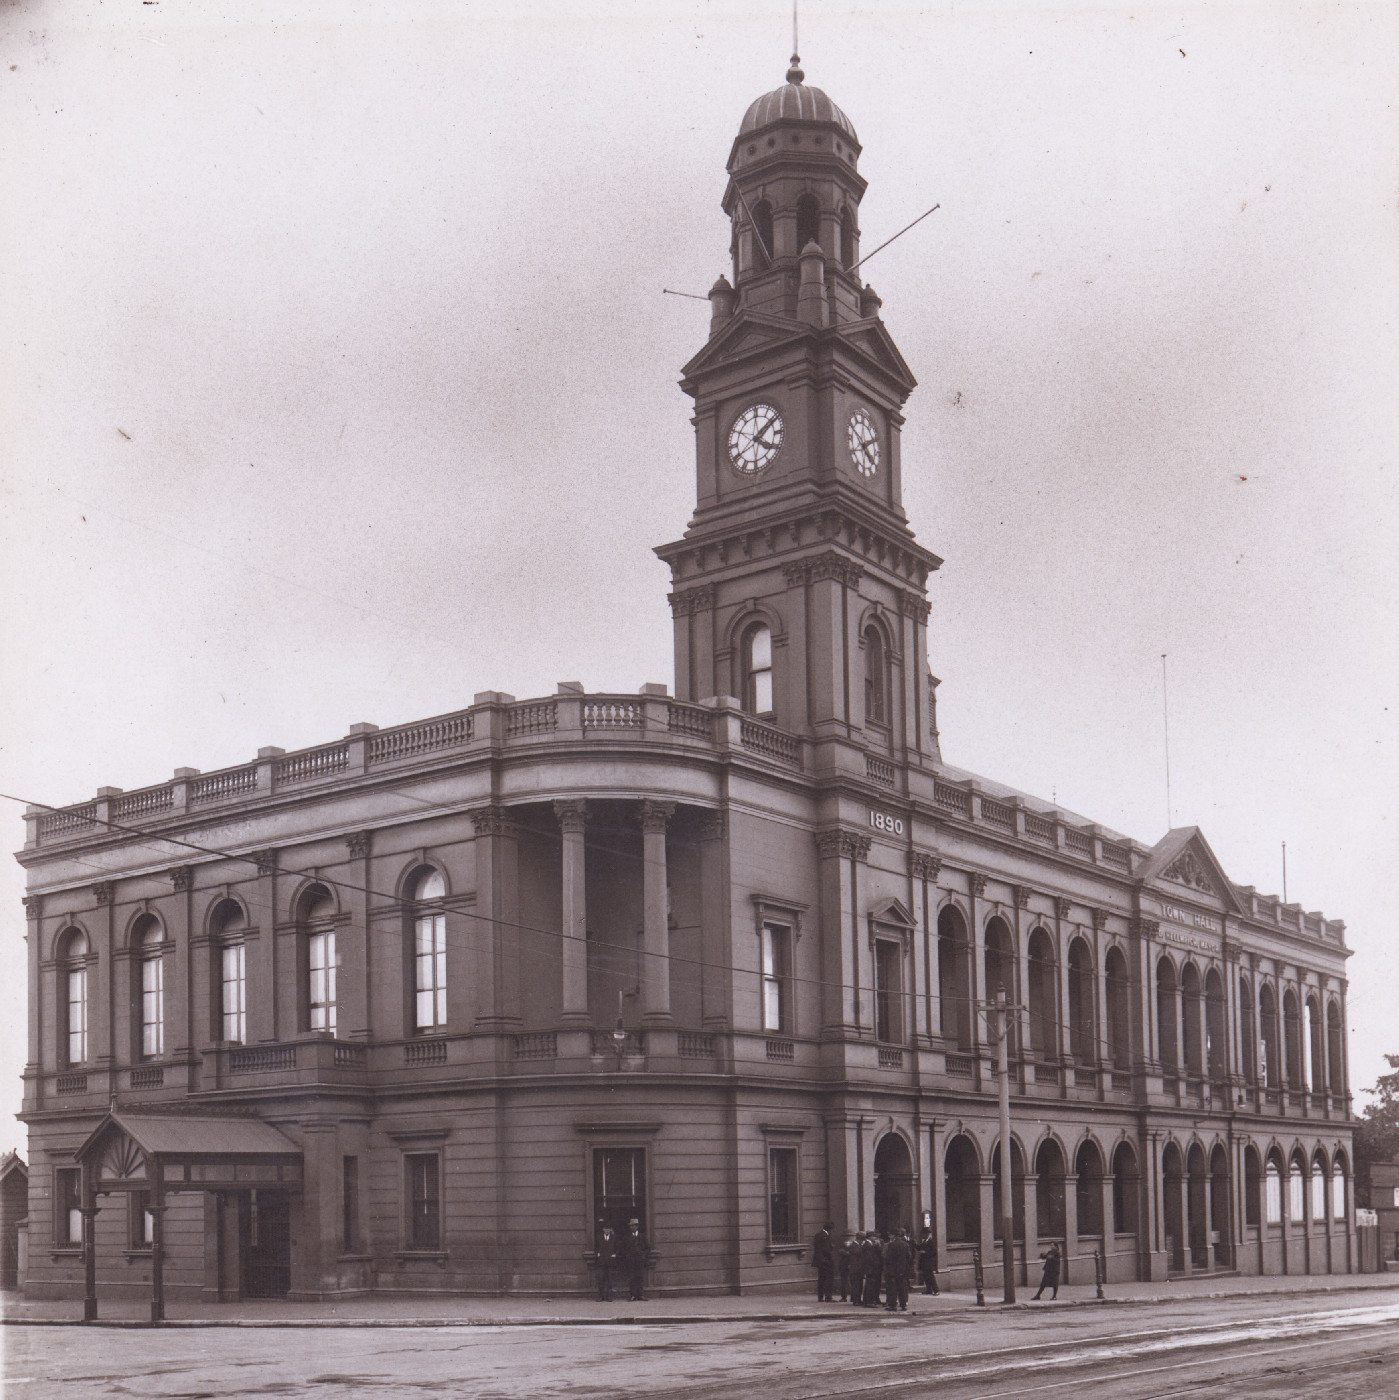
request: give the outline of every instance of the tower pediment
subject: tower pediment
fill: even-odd
[[[1242,912],[1242,908],[1229,878],[1198,827],[1173,829],[1159,842],[1141,869],[1142,881],[1153,885],[1165,896],[1173,895],[1215,905],[1231,912]]]

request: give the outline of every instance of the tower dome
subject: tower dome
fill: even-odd
[[[833,125],[844,134],[850,144],[859,147],[858,137],[850,120],[823,90],[805,84],[798,57],[794,53],[784,85],[756,99],[748,108],[743,118],[738,135],[739,142],[778,122],[794,122],[813,125]]]

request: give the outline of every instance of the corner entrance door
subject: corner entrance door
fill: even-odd
[[[913,1222],[914,1179],[911,1159],[906,1143],[898,1134],[890,1132],[881,1139],[876,1149],[874,1161],[874,1225],[877,1233],[892,1232],[901,1227],[911,1227]]]
[[[283,1192],[251,1191],[240,1198],[239,1222],[240,1250],[242,1258],[243,1295],[248,1298],[284,1298],[290,1290],[290,1222],[289,1199]]]

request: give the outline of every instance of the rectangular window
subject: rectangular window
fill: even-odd
[[[446,921],[444,913],[420,915],[415,921],[415,1023],[417,1031],[443,1029],[446,1024]]]
[[[358,1252],[359,1235],[358,1224],[359,1203],[358,1158],[353,1156],[345,1156],[342,1160],[342,1251],[347,1254]]]
[[[798,1153],[796,1147],[771,1147],[769,1151],[769,1221],[770,1241],[775,1244],[799,1243],[797,1180]]]
[[[875,942],[875,1034],[878,1041],[901,1043],[903,1038],[902,1023],[902,951],[899,943],[881,938]]]
[[[1301,1223],[1305,1217],[1303,1173],[1297,1169],[1294,1164],[1288,1175],[1289,1187],[1289,1201],[1288,1205],[1289,1219],[1294,1222]]]
[[[593,1222],[595,1230],[602,1224],[610,1225],[619,1239],[625,1238],[631,1219],[637,1220],[642,1233],[649,1238],[645,1178],[645,1148],[594,1148],[593,1159]]]
[[[308,940],[309,998],[309,1029],[334,1033],[336,1029],[336,972],[337,968],[336,935],[333,930],[312,933]]]
[[[1281,1182],[1279,1172],[1276,1166],[1270,1162],[1267,1168],[1265,1181],[1266,1191],[1266,1223],[1277,1224],[1281,1222],[1282,1214]]]
[[[241,941],[224,944],[221,951],[221,1038],[226,1041],[241,1044],[246,1041],[246,963],[245,944]]]
[[[1324,1172],[1319,1166],[1314,1166],[1311,1178],[1312,1196],[1311,1207],[1313,1222],[1325,1222],[1327,1215],[1327,1203],[1326,1180]]]
[[[84,1063],[88,1057],[87,1011],[87,970],[85,966],[70,969],[67,974],[67,997],[66,1002],[67,1024],[67,1061],[69,1065]]]
[[[141,1025],[142,1029],[141,1050],[142,1057],[151,1058],[163,1055],[164,1046],[163,957],[148,957],[143,960],[141,966]]]
[[[150,1208],[151,1198],[150,1193],[142,1191],[128,1193],[128,1247],[132,1250],[145,1250],[153,1248],[154,1238],[154,1217]]]
[[[65,1247],[80,1246],[83,1242],[83,1219],[81,1211],[81,1181],[80,1170],[75,1168],[61,1168],[54,1171],[55,1209],[55,1239],[58,1246]]]
[[[762,1022],[764,1031],[790,1034],[791,1026],[790,1004],[791,998],[791,930],[787,926],[764,923],[762,930]]]
[[[405,1194],[407,1205],[407,1247],[412,1250],[439,1250],[441,1246],[440,1213],[440,1156],[437,1152],[405,1154]]]

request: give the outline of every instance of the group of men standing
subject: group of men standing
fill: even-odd
[[[624,1271],[628,1286],[628,1296],[630,1301],[644,1301],[644,1278],[648,1255],[646,1240],[641,1232],[639,1218],[631,1218],[627,1230],[620,1240],[607,1222],[600,1221],[596,1247],[596,1264],[599,1301],[612,1302],[614,1273]]]
[[[907,1310],[911,1277],[916,1266],[926,1294],[939,1293],[936,1278],[936,1244],[930,1229],[923,1229],[916,1246],[903,1226],[891,1232],[860,1231],[849,1237],[838,1248],[831,1221],[826,1223],[813,1241],[813,1262],[817,1272],[817,1301],[832,1301],[838,1283],[840,1301],[860,1306],[878,1306],[883,1293],[883,1306],[890,1311]]]

